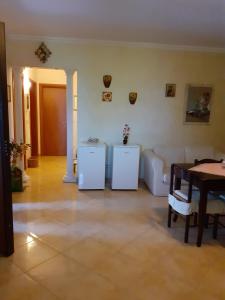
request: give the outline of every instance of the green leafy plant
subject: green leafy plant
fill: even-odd
[[[18,158],[22,159],[22,157],[26,152],[26,151],[30,146],[29,144],[21,143],[19,144],[14,141],[11,141],[9,144],[9,149],[10,153],[11,163],[12,167],[16,166],[17,160]]]

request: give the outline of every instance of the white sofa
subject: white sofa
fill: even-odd
[[[156,146],[151,150],[147,149],[142,152],[142,156],[144,164],[144,180],[153,195],[160,196],[167,196],[169,191],[170,177],[170,168],[172,163],[193,163],[195,159],[202,159],[206,158],[219,159],[225,159],[225,154],[220,153],[215,151],[213,147],[209,146],[196,146],[176,147],[160,146]]]

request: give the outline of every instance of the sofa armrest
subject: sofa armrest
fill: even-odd
[[[160,174],[162,174],[164,167],[164,163],[162,159],[150,150],[144,150],[143,153],[144,162],[148,162],[149,167],[156,172],[160,172]]]
[[[163,178],[164,163],[162,159],[150,150],[146,149],[148,150],[144,150],[142,154],[144,163],[144,180],[147,185],[152,192],[153,194],[157,194],[161,184],[163,184],[162,180]]]

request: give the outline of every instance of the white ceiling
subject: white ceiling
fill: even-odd
[[[158,43],[176,45],[183,45],[213,47],[225,47],[225,0],[0,0],[0,21],[6,22],[7,34],[26,35],[32,35],[54,37],[62,37],[103,40],[154,43]]]

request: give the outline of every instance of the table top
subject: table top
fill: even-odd
[[[225,181],[225,169],[222,168],[222,165],[225,165],[221,163],[217,164],[218,163],[209,164],[203,164],[195,166],[193,163],[175,163],[174,166],[179,169],[182,170],[186,171],[186,173],[193,174],[200,179],[205,181],[208,180],[214,180]],[[218,171],[219,167],[218,165],[221,165],[221,170],[222,169],[223,169],[222,174],[221,176],[221,171],[220,169],[220,172],[216,173]],[[211,168],[211,172],[209,172],[209,165],[216,165],[216,166]]]
[[[188,170],[193,171],[209,174],[211,174],[213,175],[225,177],[225,164],[223,163],[204,163],[206,164],[201,164],[193,167]]]

